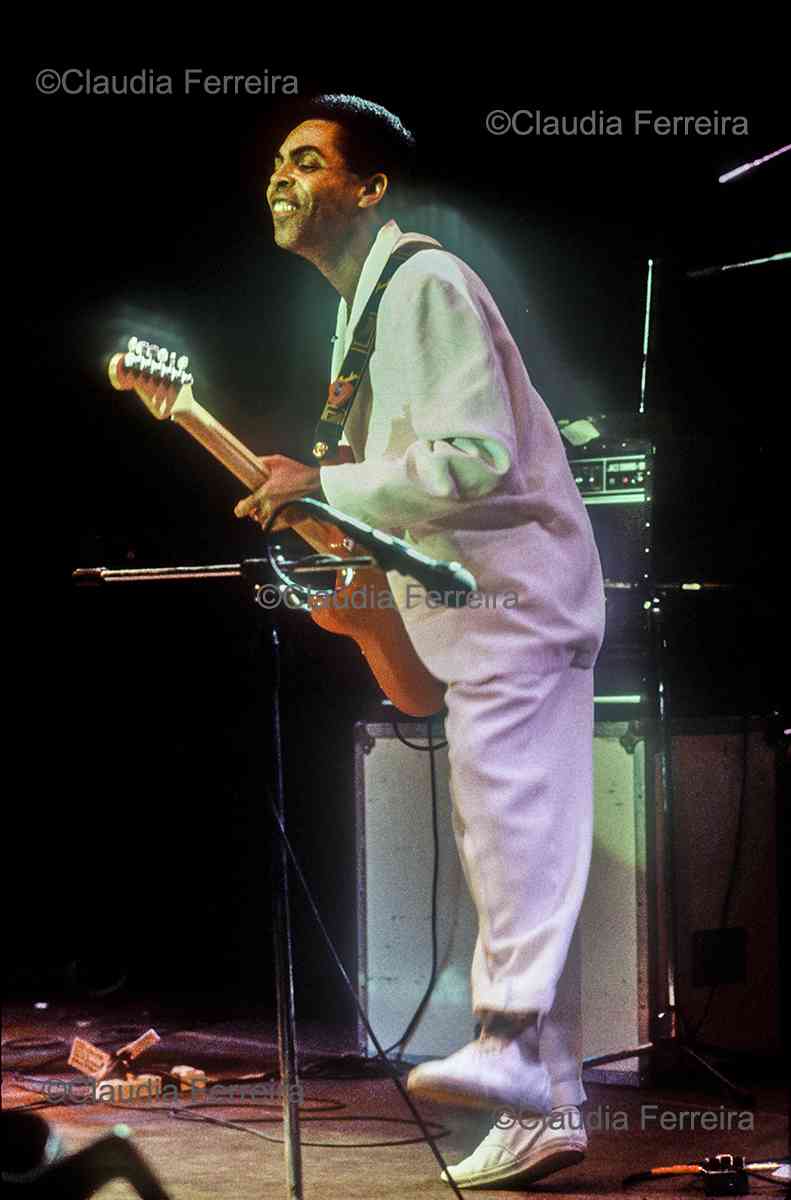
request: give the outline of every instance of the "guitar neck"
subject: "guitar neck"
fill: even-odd
[[[250,490],[256,490],[266,479],[266,473],[253,453],[193,398],[187,407],[175,409],[171,418],[200,443]]]
[[[211,414],[190,396],[188,404],[176,406],[170,417],[202,445],[252,492],[265,482],[267,475],[255,455]],[[288,524],[315,550],[325,552],[329,549],[342,555],[350,553],[348,549],[343,550],[343,535],[331,536],[329,527],[309,516],[288,519]]]

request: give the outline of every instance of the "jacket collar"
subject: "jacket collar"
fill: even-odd
[[[422,241],[439,246],[435,239],[415,233],[403,234],[395,220],[389,220],[379,231],[365,260],[355,293],[351,314],[348,314],[346,301],[342,298],[339,303],[332,366],[332,379],[336,377],[353,337],[356,326],[390,255],[400,242]]]

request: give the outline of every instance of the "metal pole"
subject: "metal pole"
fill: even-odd
[[[278,1047],[281,1083],[284,1132],[284,1151],[286,1174],[286,1193],[289,1200],[303,1200],[299,1109],[301,1092],[296,1057],[293,951],[291,939],[287,850],[282,838],[275,833],[273,844],[273,913],[276,986]],[[272,725],[275,771],[275,804],[281,828],[285,827],[285,807],[280,713],[280,645],[277,630],[273,625],[271,632],[273,671],[272,702]]]
[[[676,1005],[677,927],[674,898],[675,888],[673,830],[674,796],[671,717],[666,669],[667,642],[664,624],[663,599],[656,593],[651,599],[650,614],[654,644],[654,661],[658,716],[658,760],[661,791],[658,838],[661,845],[661,866],[658,882],[660,891],[665,941],[663,948],[663,994],[661,998],[661,1010],[657,1014],[659,1025],[656,1037],[675,1039],[678,1034]]]

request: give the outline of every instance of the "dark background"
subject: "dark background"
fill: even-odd
[[[62,52],[32,61],[22,93],[16,223],[10,227],[8,255],[22,260],[14,294],[28,342],[15,403],[14,463],[25,515],[18,571],[10,576],[22,619],[6,630],[25,667],[13,684],[17,722],[11,752],[18,780],[10,795],[6,890],[15,907],[6,954],[15,990],[67,988],[62,965],[76,959],[95,982],[112,978],[114,962],[129,966],[128,990],[156,992],[162,1002],[225,1013],[271,996],[266,785],[270,775],[266,622],[239,585],[228,583],[75,591],[68,576],[75,566],[233,561],[261,551],[257,529],[232,517],[241,487],[178,428],[154,422],[134,397],[110,390],[105,361],[134,333],[190,354],[198,398],[254,450],[304,456],[326,386],[337,296],[310,266],[275,249],[264,194],[272,151],[285,129],[277,97],[179,95],[184,64],[216,73],[296,73],[303,97],[322,90],[355,92],[390,106],[417,133],[423,181],[401,226],[432,234],[479,269],[506,316],[535,383],[556,418],[605,413],[627,421],[638,409],[646,261],[657,259],[656,335],[646,394],[657,451],[657,576],[739,582],[744,590],[677,608],[672,671],[679,715],[764,713],[781,702],[785,677],[778,596],[786,568],[780,497],[787,460],[788,261],[690,281],[685,271],[789,250],[789,155],[723,186],[717,175],[789,141],[788,110],[767,80],[759,87],[731,74],[691,84],[671,70],[630,80],[597,70],[573,77],[550,69],[448,68],[399,61],[346,68],[342,57],[271,54],[202,55],[183,63],[146,54],[124,64],[110,54],[65,57]],[[284,715],[290,824],[331,930],[353,966],[352,723],[380,712],[375,688],[354,648],[294,615],[285,617]],[[42,66],[171,74],[176,94],[168,96],[38,96],[32,81]],[[483,127],[489,110],[520,108],[573,117],[594,111],[623,118],[622,136],[492,136]],[[299,900],[296,905],[301,1014],[347,1017],[348,1004]],[[636,107],[664,114],[745,115],[748,136],[632,134]]]

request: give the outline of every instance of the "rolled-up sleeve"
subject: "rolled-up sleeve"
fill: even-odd
[[[372,407],[365,461],[323,468],[320,479],[329,504],[383,529],[401,529],[445,516],[458,507],[493,492],[508,472],[515,457],[514,419],[485,311],[448,254],[429,252],[417,255],[394,275],[379,310],[376,353],[371,361]],[[373,441],[376,451],[368,455]]]

